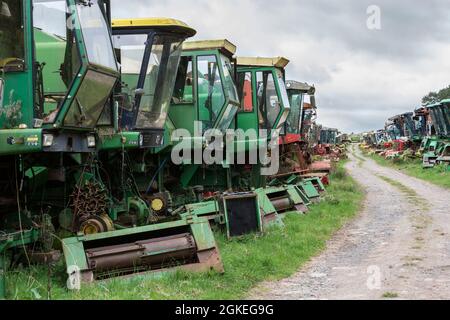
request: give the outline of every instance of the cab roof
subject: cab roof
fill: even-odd
[[[274,57],[270,58],[266,57],[238,57],[237,60],[237,64],[241,66],[252,66],[269,67],[273,67],[284,68],[288,65],[290,61],[287,58],[283,57]]]
[[[435,103],[427,105],[426,108],[431,108],[436,107],[441,105],[441,102],[437,103]]]
[[[183,50],[187,51],[200,50],[220,50],[232,56],[235,54],[237,49],[235,45],[226,39],[218,39],[214,40],[206,40],[192,41],[188,41],[183,43]]]
[[[151,28],[160,29],[166,31],[173,31],[186,34],[189,38],[196,34],[196,30],[192,28],[188,25],[182,21],[170,18],[131,18],[129,19],[112,19],[112,25],[113,29],[125,29],[142,28],[140,29]]]
[[[286,80],[286,88],[289,90],[296,90],[301,91],[308,94],[313,95],[315,92],[315,88],[314,86],[310,86],[308,83],[304,82],[300,82],[292,80],[288,80],[287,82]]]
[[[445,99],[441,101],[440,104],[446,104],[450,103],[450,99]]]

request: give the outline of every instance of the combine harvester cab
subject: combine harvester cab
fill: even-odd
[[[120,111],[120,128],[124,131],[139,131],[142,136],[142,149],[158,148],[164,145],[165,127],[167,120],[171,98],[176,79],[183,44],[186,39],[195,35],[196,31],[181,21],[168,18],[138,18],[134,19],[116,19],[112,21],[114,46],[121,68],[121,75],[122,87],[120,92],[116,95],[119,101]]]
[[[427,106],[431,118],[432,126],[435,136],[431,136],[423,141],[422,146],[424,148],[423,163],[423,168],[428,168],[433,167],[437,164],[443,163],[448,164],[450,161],[450,100],[444,100],[439,103]]]
[[[445,100],[441,101],[441,105],[440,107],[443,121],[441,122],[445,123],[445,130],[443,133],[444,137],[442,145],[439,150],[437,162],[447,164],[447,169],[450,168],[450,137],[450,98]]]
[[[237,116],[236,128],[244,131],[253,130],[258,134],[257,143],[251,144],[243,140],[236,140],[236,150],[243,150],[247,153],[254,152],[255,148],[261,144],[267,144],[272,137],[277,137],[276,143],[280,143],[279,135],[286,130],[286,122],[291,111],[291,105],[285,83],[285,68],[289,62],[286,58],[280,57],[273,58],[249,57],[237,57],[238,88],[241,98],[242,107]],[[250,172],[247,167],[234,166],[234,170],[239,173],[243,170],[239,175],[240,182],[247,172],[251,181],[250,185],[255,187],[260,202],[265,224],[274,223],[281,223],[279,214],[292,211],[306,212],[309,199],[296,185],[288,185],[281,176],[267,184],[267,177],[261,175],[262,164],[253,165]],[[303,100],[302,96],[298,105],[296,125],[292,123],[295,132],[291,137],[299,137]],[[259,136],[260,129],[267,129],[267,136]],[[279,181],[282,185],[277,185]]]
[[[185,130],[189,137],[183,137],[183,145],[190,145],[192,151],[190,160],[183,159],[181,165],[176,165],[169,161],[161,163],[162,187],[170,193],[173,204],[184,206],[181,215],[191,214],[208,219],[226,227],[226,232],[229,237],[239,236],[250,232],[261,232],[260,213],[255,192],[235,192],[231,185],[229,167],[225,158],[217,159],[213,163],[207,164],[205,158],[197,159],[195,154],[204,155],[209,144],[225,143],[227,129],[231,128],[239,107],[239,102],[233,75],[232,62],[236,47],[226,39],[219,40],[194,41],[184,43],[182,55],[171,103],[169,114],[170,138],[175,129]],[[163,147],[157,151],[161,159],[169,159],[173,150],[179,145],[168,138]],[[208,134],[218,134],[223,140],[212,142]]]
[[[161,168],[160,157],[155,153],[169,140],[170,128],[168,116],[170,103],[178,69],[183,42],[188,38],[195,35],[196,31],[181,21],[168,18],[131,18],[112,20],[113,45],[121,68],[121,86],[116,89],[115,96],[118,106],[118,126],[120,133],[138,132],[140,136],[139,148],[127,151],[126,157],[122,157],[122,150],[115,148],[116,153],[112,152],[107,153],[107,157],[110,171],[122,170],[125,166],[127,173],[126,177],[133,181],[131,191],[137,193],[147,204],[153,215],[152,221],[168,217],[172,197],[162,189],[160,173]],[[125,198],[130,194],[130,190],[123,190],[123,182],[119,180],[113,184],[119,187],[115,191],[118,197]]]
[[[70,282],[79,280],[87,282],[118,276],[130,276],[134,274],[162,272],[178,269],[200,272],[213,269],[219,272],[223,272],[222,262],[208,220],[189,215],[182,216],[176,215],[164,223],[158,223],[157,215],[163,212],[165,199],[157,202],[157,196],[147,203],[135,187],[128,190],[121,190],[125,199],[125,215],[115,217],[113,226],[117,231],[86,233],[64,240],[63,245]],[[122,80],[126,91],[131,88],[134,93],[134,100],[128,106],[126,94],[115,94],[120,106],[120,132],[139,132],[141,139],[138,149],[128,151],[155,158],[151,150],[162,145],[167,114],[180,57],[182,41],[196,32],[180,21],[169,19],[132,19],[114,21],[114,43],[122,69]],[[107,155],[114,160],[114,148],[107,148]],[[119,161],[125,157],[123,149],[116,148],[119,153]],[[119,204],[113,211],[116,213],[124,209]],[[124,186],[118,180],[119,188]]]
[[[308,143],[302,134],[303,124],[305,120],[305,116],[306,110],[316,109],[315,100],[315,88],[305,83],[294,81],[287,81],[286,85],[291,107],[287,120],[285,124],[284,131],[280,139],[280,143],[282,150],[280,157],[281,167],[280,173],[307,171],[311,162],[311,153],[309,152]],[[305,103],[305,96],[308,95],[310,99],[310,103]]]
[[[308,142],[302,134],[303,124],[305,120],[305,113],[317,109],[315,102],[315,88],[305,83],[294,81],[287,81],[286,86],[291,108],[290,112],[284,127],[284,131],[280,138],[280,144],[282,149],[280,157],[280,164],[281,168],[278,174],[272,177],[270,184],[273,185],[285,184],[287,189],[284,191],[293,199],[300,196],[301,201],[296,203],[294,207],[297,211],[306,212],[311,201],[317,201],[320,196],[319,192],[315,187],[313,182],[322,185],[318,174],[309,173],[309,167],[311,163],[311,156],[308,146]],[[287,200],[283,200],[287,209],[292,209],[292,205],[288,205]],[[309,95],[310,104],[305,102],[305,95]],[[323,177],[327,176],[326,172]]]

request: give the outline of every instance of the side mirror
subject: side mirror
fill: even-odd
[[[3,103],[4,89],[4,81],[1,77],[0,80],[0,107],[3,107]]]

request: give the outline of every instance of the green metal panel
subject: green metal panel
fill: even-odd
[[[99,141],[97,145],[98,150],[101,151],[122,149],[135,149],[139,148],[140,132],[134,132],[130,131],[128,132],[124,131],[124,132],[112,134],[113,135],[104,135],[99,137]]]
[[[293,185],[288,185],[290,186],[286,186],[286,190],[289,195],[291,200],[295,205],[300,204],[304,204],[303,198],[302,197],[300,193],[299,195],[298,189]]]
[[[261,211],[259,202],[259,198],[257,193],[255,193],[256,197],[254,198],[255,202],[256,211],[251,214],[255,214],[256,216],[258,231],[257,229],[258,234],[263,232],[263,225],[261,215]],[[227,231],[227,235],[229,239],[233,236],[230,235],[230,223],[229,218],[227,213],[228,211],[226,199],[226,197],[222,199],[223,201],[223,213],[225,221],[225,223]]]
[[[3,104],[0,108],[0,129],[5,129],[16,128],[21,124],[25,124],[29,128],[33,127],[34,109],[34,79],[33,68],[34,64],[32,52],[33,44],[32,31],[33,33],[32,19],[26,18],[32,16],[32,6],[31,1],[20,0],[23,4],[24,22],[24,36],[25,66],[23,71],[19,71],[2,73],[1,76],[5,82]],[[2,139],[0,143],[4,143]]]
[[[182,215],[185,216],[198,216],[196,217],[208,216],[212,215],[217,214],[220,212],[219,206],[216,200],[211,200],[213,201],[207,201],[191,204],[189,204],[185,206],[186,212],[187,213]]]
[[[42,151],[42,129],[8,129],[4,130],[0,130],[0,155],[9,155],[29,153],[39,152]]]
[[[215,248],[216,246],[214,235],[207,219],[203,219],[201,220],[197,220],[197,222],[190,225],[191,231],[196,243],[198,251],[203,251]]]
[[[300,187],[308,197],[310,199],[317,198],[321,196],[311,181],[301,181],[298,185],[299,189]]]

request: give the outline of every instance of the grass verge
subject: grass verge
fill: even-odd
[[[431,168],[424,169],[422,166],[422,161],[419,159],[402,160],[400,159],[392,160],[388,160],[381,156],[376,154],[364,154],[368,157],[372,159],[379,164],[379,165],[396,169],[401,171],[406,174],[429,182],[434,184],[445,188],[450,189],[450,171],[446,167],[442,165]]]
[[[244,298],[252,287],[263,281],[277,280],[290,276],[312,257],[318,254],[325,248],[327,240],[350,219],[358,213],[364,197],[363,192],[356,183],[346,172],[341,161],[336,171],[331,177],[331,184],[322,202],[313,206],[307,215],[289,214],[284,218],[285,228],[275,228],[268,231],[263,237],[251,236],[239,240],[229,241],[221,234],[216,235],[225,268],[225,274],[221,275],[215,273],[199,274],[180,272],[157,279],[133,278],[126,280],[113,279],[108,282],[84,286],[80,292],[68,292],[65,288],[65,273],[63,264],[56,266],[52,276],[48,278],[48,270],[44,267],[34,267],[8,272],[9,299],[108,299],[220,299],[224,300]],[[51,295],[47,294],[50,287]]]

